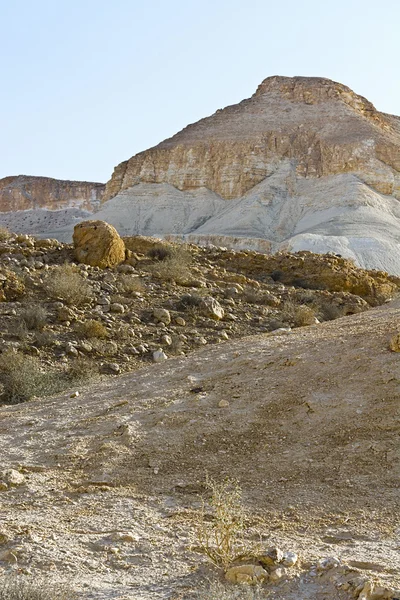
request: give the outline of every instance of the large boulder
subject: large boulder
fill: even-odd
[[[75,251],[75,256],[79,263],[83,263],[95,267],[104,268],[116,266],[125,260],[125,244],[114,227],[103,221],[89,220],[77,224],[74,229],[73,240]]]

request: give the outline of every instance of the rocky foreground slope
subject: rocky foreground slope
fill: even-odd
[[[383,273],[362,271],[344,258],[303,253],[270,256],[191,246],[184,248],[141,237],[125,238],[125,260],[111,269],[75,263],[73,247],[55,241],[8,234],[0,245],[0,592],[5,579],[68,582],[81,598],[199,600],[326,600],[397,600],[400,596],[399,523],[399,354],[390,350],[389,341],[398,330],[400,310],[396,304],[399,280]],[[209,531],[216,519],[206,482],[210,476],[218,485],[237,479],[243,494],[245,555],[235,561],[235,568],[262,574],[262,587],[255,595],[224,580],[230,560],[213,567],[206,555],[199,531]],[[75,256],[84,237],[86,246],[102,225],[92,222],[77,228]]]
[[[327,79],[300,77],[271,77],[264,80],[252,97],[187,127],[176,135],[118,165],[106,187],[103,206],[98,217],[114,225],[124,234],[164,235],[173,234],[194,242],[245,247],[266,251],[307,249],[317,252],[333,251],[354,259],[361,267],[382,269],[400,275],[399,249],[400,147],[400,118],[381,113],[368,101],[345,86]]]
[[[1,468],[15,471],[1,474],[0,573],[43,575],[47,581],[67,578],[82,598],[119,598],[127,600],[245,598],[254,597],[223,583],[213,586],[222,575],[195,547],[206,473],[222,482],[226,476],[239,480],[247,513],[246,540],[259,542],[264,550],[273,545],[298,553],[297,563],[263,585],[257,597],[284,600],[357,599],[361,600],[398,599],[400,590],[399,521],[399,355],[388,351],[388,339],[398,328],[399,308],[389,306],[324,324],[303,328],[281,337],[255,336],[196,351],[189,357],[179,357],[100,384],[79,388],[79,396],[72,397],[70,392],[49,399],[0,408]],[[206,505],[207,522],[212,522],[212,509]]]

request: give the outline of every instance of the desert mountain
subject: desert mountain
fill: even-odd
[[[345,86],[327,79],[300,77],[270,77],[263,81],[252,97],[187,127],[173,137],[117,166],[111,179],[106,185],[105,202],[98,216],[116,226],[122,234],[177,235],[198,242],[214,242],[265,250],[304,249],[320,252],[333,251],[354,259],[362,267],[383,269],[400,274],[399,250],[400,212],[400,118],[378,112],[371,103]]]

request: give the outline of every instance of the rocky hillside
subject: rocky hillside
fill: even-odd
[[[368,101],[345,86],[327,79],[299,77],[271,77],[263,81],[252,97],[187,127],[173,137],[117,166],[107,185],[99,218],[111,223],[126,234],[163,235],[173,234],[194,242],[277,251],[282,249],[291,250],[332,251],[354,259],[361,267],[382,269],[400,275],[399,242],[400,218],[400,118],[381,113]],[[58,236],[70,237],[72,230],[58,231]]]
[[[400,280],[381,272],[364,271],[345,258],[306,252],[268,256],[252,252],[174,244],[139,236],[121,238],[113,227],[101,221],[88,221],[75,226],[74,245],[0,231],[0,598],[160,600],[289,600],[327,598],[342,600],[396,600],[400,591],[398,548],[399,475],[397,362],[399,349],[397,296]],[[233,545],[218,547],[217,526],[238,536]],[[262,583],[255,594],[235,583]],[[78,592],[63,591],[61,582]]]
[[[104,185],[100,183],[58,180],[50,178],[19,175],[0,179],[0,213],[4,213],[24,210],[47,209],[52,211],[69,208],[77,208],[89,211],[95,210],[100,203],[104,190]]]
[[[110,259],[117,257],[114,266],[101,256],[102,240],[89,237],[101,231],[119,237],[116,231],[99,221],[88,221],[89,228],[78,225],[74,236],[77,247],[60,242],[4,232],[0,248],[0,368],[0,400],[13,402],[51,393],[91,377],[108,376],[136,369],[149,362],[161,362],[175,355],[184,356],[196,348],[258,333],[269,335],[288,335],[294,328],[315,324],[364,311],[388,301],[398,294],[400,280],[380,272],[368,272],[358,268],[350,261],[333,255],[321,256],[305,252],[294,255],[282,253],[271,257],[253,252],[172,244],[138,236],[121,239],[122,250],[106,239],[105,247]],[[87,262],[93,264],[77,264],[76,256]],[[26,381],[20,374],[27,370]],[[94,254],[87,253],[91,244]]]
[[[389,351],[388,338],[399,328],[399,308],[391,306],[300,329],[282,336],[260,335],[199,349],[187,357],[180,356],[95,385],[76,388],[53,398],[0,408],[0,502],[2,517],[0,528],[0,570],[15,580],[41,581],[43,590],[51,582],[68,581],[82,599],[117,598],[123,600],[318,600],[396,600],[400,597],[399,524],[399,423],[398,354]],[[210,564],[198,535],[219,523],[206,481],[207,472],[222,490],[227,477],[239,481],[245,513],[243,541],[253,553],[235,561],[235,567],[259,575],[263,585],[257,590],[224,582],[224,569]],[[229,526],[234,515],[231,503],[225,515]],[[67,600],[73,596],[57,594],[43,597]]]

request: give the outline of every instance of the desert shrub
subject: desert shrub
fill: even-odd
[[[142,292],[144,289],[144,285],[141,279],[138,276],[126,274],[119,277],[117,284],[118,289],[120,293],[129,294],[135,292]]]
[[[10,351],[8,351],[0,355],[0,379],[3,386],[3,397],[6,402],[15,403],[22,402],[31,399],[33,396],[40,395],[45,387],[49,384],[48,377],[41,371],[39,361],[37,358]]]
[[[84,359],[73,361],[67,370],[49,370],[43,371],[38,358],[11,351],[8,351],[0,355],[0,381],[3,387],[2,400],[8,403],[14,404],[30,400],[35,396],[42,397],[58,393],[66,389],[71,385],[92,378],[98,371],[94,362]]]
[[[205,554],[214,565],[226,568],[234,561],[240,558],[254,554],[255,548],[244,540],[245,522],[245,512],[241,500],[242,493],[238,482],[229,479],[219,482],[207,476],[205,484],[210,497],[208,503],[211,509],[211,515],[207,513],[205,500],[199,513],[199,518],[193,550]]]
[[[282,319],[292,324],[296,327],[311,325],[315,323],[315,311],[310,307],[302,304],[299,305],[289,300],[284,303],[282,314]]]
[[[108,333],[107,329],[103,323],[94,319],[90,319],[79,323],[78,322],[75,328],[76,332],[79,337],[89,339],[94,338],[103,339],[107,337]]]
[[[94,378],[98,376],[99,372],[97,363],[93,359],[80,357],[79,359],[76,359],[71,362],[64,376],[66,384],[64,387],[68,387],[69,384],[80,383],[87,381]]]
[[[158,244],[148,250],[147,256],[153,260],[162,261],[172,258],[174,254],[174,249],[172,246],[168,246],[164,244]]]
[[[34,344],[39,348],[49,347],[53,345],[55,341],[55,335],[53,332],[49,331],[38,331],[36,332],[35,333],[34,340]]]
[[[280,270],[274,270],[270,275],[273,280],[273,281],[277,282],[281,281],[284,276],[284,272]]]
[[[20,340],[25,340],[28,336],[29,332],[27,326],[23,320],[18,319],[10,322],[7,328],[8,332],[11,336],[15,337]]]
[[[0,580],[0,600],[75,600],[78,596],[67,586],[59,583],[52,585],[44,581],[38,580],[36,577],[35,580],[23,578],[19,576],[6,576]]]
[[[178,310],[183,310],[191,308],[195,308],[200,306],[202,302],[202,297],[198,295],[186,294],[180,298],[180,299],[177,305]]]
[[[11,233],[6,227],[0,226],[0,242],[5,242],[10,239],[12,235]]]
[[[192,597],[198,600],[266,600],[270,595],[270,590],[263,589],[259,586],[247,586],[249,585],[233,586],[228,584],[224,584],[220,582],[210,582],[203,586],[197,591],[195,596]]]
[[[76,269],[73,265],[65,264],[53,270],[48,276],[45,283],[45,287],[47,292],[51,298],[60,300],[69,305],[78,306],[84,304],[92,299],[93,295],[93,291],[89,283]]]
[[[29,330],[33,330],[40,331],[44,328],[47,322],[48,314],[45,308],[39,304],[33,304],[23,308],[21,314],[21,318],[23,322]]]
[[[191,254],[182,246],[173,248],[171,255],[153,265],[151,269],[153,276],[164,281],[174,281],[177,283],[185,283],[191,279],[190,265],[192,260]]]

